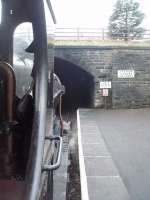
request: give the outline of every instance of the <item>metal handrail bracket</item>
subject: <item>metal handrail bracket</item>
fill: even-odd
[[[47,140],[54,141],[59,141],[59,147],[58,154],[57,158],[56,163],[52,164],[44,164],[43,167],[42,171],[45,172],[43,171],[48,171],[55,170],[59,168],[61,163],[62,151],[63,142],[62,137],[58,136],[54,136],[52,137],[48,137],[44,138]]]

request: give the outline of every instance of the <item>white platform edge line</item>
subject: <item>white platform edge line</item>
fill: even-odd
[[[80,174],[81,190],[81,200],[89,200],[88,188],[87,181],[86,173],[85,168],[85,164],[84,160],[83,151],[81,139],[81,128],[80,121],[79,110],[77,110],[77,122],[78,136],[78,140],[79,154],[79,158]]]

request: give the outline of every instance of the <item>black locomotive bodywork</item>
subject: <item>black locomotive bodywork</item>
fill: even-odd
[[[47,4],[50,10],[52,18],[55,24],[55,17],[50,2],[41,0],[13,0],[9,1],[2,0],[2,16],[0,28],[0,153],[0,200],[29,200],[52,199],[52,183],[53,171],[59,167],[61,154],[62,143],[61,134],[61,113],[59,113],[59,120],[55,115],[55,108],[60,102],[64,90],[59,80],[53,73],[53,65],[50,65],[48,61],[47,38],[45,15],[45,10],[44,5]],[[33,39],[32,44],[25,50],[34,54],[34,58],[32,70],[30,77],[31,81],[29,86],[21,97],[18,97],[16,93],[17,83],[21,84],[25,75],[19,77],[20,81],[16,83],[16,73],[14,69],[14,64],[13,60],[14,56],[13,45],[13,38],[14,32],[17,26],[25,22],[29,22],[32,24],[33,32]],[[60,132],[54,133],[54,120],[58,120],[60,127]]]

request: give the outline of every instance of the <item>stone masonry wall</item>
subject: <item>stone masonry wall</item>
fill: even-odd
[[[120,50],[114,51],[114,55],[112,61],[112,107],[130,108],[141,107],[145,107],[150,105],[150,50],[142,50],[138,49],[134,50],[128,49],[130,50]],[[130,69],[135,71],[135,78],[127,79],[119,79],[117,76],[117,72],[118,68],[119,70]]]
[[[79,46],[57,46],[55,50],[55,57],[65,60],[74,64],[80,67],[88,72],[94,76],[95,85],[95,89],[93,99],[93,107],[120,108],[128,108],[143,107],[150,106],[150,48],[132,47],[115,47]],[[112,87],[109,91],[109,97],[103,97],[102,90],[99,83],[103,81],[111,81]],[[118,78],[117,74],[118,70],[134,70],[135,74],[135,78]]]

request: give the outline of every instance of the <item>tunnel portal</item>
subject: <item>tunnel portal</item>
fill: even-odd
[[[94,89],[94,77],[89,73],[84,70],[80,67],[73,64],[67,61],[60,59],[56,57],[55,60],[54,68],[54,72],[58,75],[63,85],[65,86],[66,92],[63,98],[63,104],[62,102],[63,109],[76,109],[80,107],[81,108],[88,108],[92,106]]]

